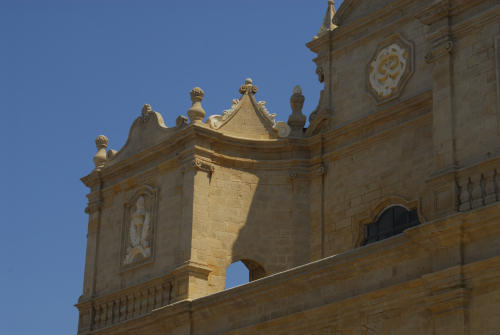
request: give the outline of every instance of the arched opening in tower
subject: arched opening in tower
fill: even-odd
[[[265,277],[266,273],[263,267],[258,263],[252,260],[245,259],[240,261],[235,262],[226,268],[226,274],[225,289],[229,289],[238,286],[243,285],[252,281]]]

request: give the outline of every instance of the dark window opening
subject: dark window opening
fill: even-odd
[[[366,236],[364,244],[365,245],[388,238],[401,233],[408,228],[416,226],[420,223],[416,209],[408,210],[401,206],[393,206],[384,211],[375,222],[366,226]]]

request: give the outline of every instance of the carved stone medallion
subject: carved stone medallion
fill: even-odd
[[[406,84],[413,71],[413,52],[411,44],[398,35],[388,39],[381,43],[371,60],[368,66],[368,89],[378,102],[384,102],[398,96]]]
[[[124,205],[123,228],[122,259],[122,266],[126,267],[151,261],[153,254],[154,232],[156,217],[156,189],[146,185],[137,190],[131,199]]]

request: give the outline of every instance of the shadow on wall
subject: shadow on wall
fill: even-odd
[[[308,196],[308,187],[303,187],[302,181],[300,186],[289,177],[288,171],[259,171],[256,176],[257,181],[253,186],[252,198],[246,213],[243,213],[244,221],[239,230],[235,241],[232,247],[232,261],[242,261],[249,271],[249,281],[255,280],[271,274],[289,269],[307,260],[309,249],[309,223],[307,219],[309,209],[307,200]],[[302,253],[298,258],[297,252]]]

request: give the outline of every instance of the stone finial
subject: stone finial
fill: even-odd
[[[142,109],[141,112],[142,116],[145,117],[148,113],[152,112],[152,108],[151,105],[147,104],[144,104]]]
[[[197,87],[194,87],[190,92],[190,93],[192,104],[191,108],[187,111],[187,113],[191,122],[201,122],[204,118],[206,113],[201,104],[202,101],[204,96],[204,92],[201,88]]]
[[[257,86],[255,86],[253,85],[253,81],[250,77],[245,80],[245,84],[241,86],[239,91],[240,91],[241,94],[256,94],[258,90]]]
[[[302,95],[302,89],[300,85],[296,85],[293,89],[293,95]]]
[[[148,104],[144,104],[141,110],[141,115],[140,119],[144,122],[149,121],[154,112],[153,111],[151,105]]]
[[[107,159],[106,149],[109,141],[107,137],[103,135],[99,135],[96,139],[95,141],[97,149],[98,149],[96,154],[93,158],[93,159],[96,169],[101,168],[105,163]]]
[[[319,31],[318,36],[326,32],[331,31],[337,28],[337,27],[333,22],[334,17],[336,12],[335,7],[334,0],[329,0],[328,2],[328,6],[326,14],[321,27]]]
[[[293,93],[290,99],[290,103],[292,112],[288,120],[288,124],[291,128],[291,132],[290,136],[298,137],[303,135],[303,129],[305,125],[306,121],[306,116],[302,112],[303,107],[305,100],[301,87],[298,85],[293,89]]]

